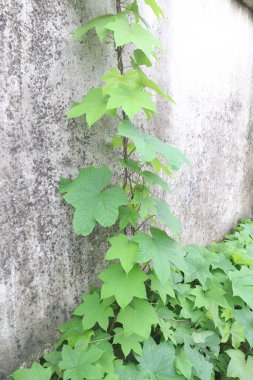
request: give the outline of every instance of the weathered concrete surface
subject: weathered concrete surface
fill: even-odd
[[[82,292],[86,290],[98,271],[105,246],[105,236],[102,229],[85,239],[74,236],[71,226],[71,213],[58,195],[57,184],[60,176],[74,174],[77,167],[112,160],[106,146],[109,122],[104,121],[90,131],[80,124],[67,123],[64,116],[73,99],[79,99],[98,79],[111,64],[113,53],[110,46],[101,47],[94,35],[81,44],[71,42],[71,33],[77,24],[109,10],[110,2],[83,1],[76,5],[66,0],[2,0],[0,21],[1,87],[0,123],[1,157],[0,164],[1,186],[0,326],[0,380],[23,363],[39,356],[55,339],[58,325],[67,318]],[[168,106],[158,99],[159,117],[152,123],[157,135],[180,146],[187,153],[192,165],[177,176],[172,204],[183,223],[185,242],[206,242],[219,238],[242,216],[251,215],[252,203],[251,185],[252,181],[251,131],[253,118],[251,106],[253,99],[253,23],[249,11],[231,0],[161,0],[169,20],[158,26],[151,13],[146,14],[151,24],[156,28],[166,49],[159,66],[155,67],[154,74],[161,85],[172,93],[178,106]]]
[[[252,157],[253,107],[253,14],[235,1],[203,0],[185,1],[181,0],[168,2],[164,0],[160,2],[166,10],[167,22],[159,28],[160,37],[166,49],[161,62],[155,72],[158,81],[171,93],[177,104],[168,108],[162,100],[158,99],[159,115],[153,125],[158,127],[158,135],[180,147],[185,152],[191,163],[190,169],[186,166],[177,177],[173,185],[174,194],[171,200],[174,209],[182,221],[183,229],[183,241],[204,243],[219,239],[243,216],[252,215],[253,164]]]

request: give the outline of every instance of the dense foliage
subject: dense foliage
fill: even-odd
[[[236,378],[242,380],[253,379],[253,358],[251,351],[253,344],[253,221],[243,219],[237,229],[222,242],[205,247],[193,245],[182,247],[176,240],[180,234],[180,224],[165,201],[156,197],[158,186],[165,192],[170,192],[165,175],[171,177],[187,160],[179,150],[138,129],[133,120],[137,113],[144,111],[149,119],[156,111],[153,95],[156,93],[172,101],[143,71],[142,66],[150,67],[156,56],[154,49],[160,48],[160,43],[150,31],[147,23],[140,14],[137,1],[131,2],[116,0],[116,13],[103,16],[90,21],[75,32],[76,38],[82,38],[93,27],[101,41],[106,43],[112,39],[116,49],[118,66],[105,73],[101,79],[104,84],[97,88],[91,88],[81,102],[74,105],[67,116],[73,118],[85,115],[89,127],[105,115],[111,115],[119,120],[117,132],[112,138],[112,147],[118,155],[118,161],[124,176],[117,186],[110,186],[112,172],[106,167],[87,167],[82,169],[75,179],[61,179],[60,190],[66,202],[74,208],[73,228],[78,235],[88,236],[97,224],[107,228],[115,225],[116,234],[109,239],[110,246],[105,255],[107,266],[98,276],[101,281],[101,288],[92,288],[74,312],[71,320],[60,328],[61,336],[55,345],[54,351],[44,356],[40,363],[34,363],[30,369],[20,369],[12,375],[14,380],[85,380],[207,380]],[[124,70],[123,48],[128,44],[134,47],[130,70]],[[164,13],[155,0],[144,0],[159,19]]]

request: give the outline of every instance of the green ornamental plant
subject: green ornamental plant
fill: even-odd
[[[74,208],[73,227],[76,234],[84,236],[91,234],[97,224],[103,227],[114,227],[117,233],[109,238],[109,248],[105,254],[106,268],[97,276],[101,281],[101,288],[91,288],[90,293],[83,296],[83,301],[76,309],[71,320],[60,327],[61,335],[54,349],[29,369],[19,369],[11,375],[14,380],[164,380],[198,380],[231,379],[248,380],[253,379],[253,224],[251,220],[243,220],[233,234],[226,237],[224,242],[205,247],[193,245],[182,247],[176,240],[180,235],[180,224],[165,201],[155,196],[157,187],[166,192],[170,192],[165,176],[170,176],[188,161],[179,150],[144,132],[134,124],[134,118],[140,112],[144,112],[149,120],[156,112],[153,96],[156,92],[169,101],[174,101],[142,70],[152,66],[152,60],[157,59],[155,50],[160,48],[160,43],[151,32],[147,23],[140,13],[137,0],[127,1],[115,0],[116,13],[95,18],[75,31],[76,39],[85,38],[90,29],[94,28],[101,42],[114,41],[118,65],[106,72],[101,79],[103,83],[100,87],[90,89],[81,102],[74,105],[68,113],[68,118],[75,118],[85,115],[88,126],[92,126],[105,115],[110,115],[118,121],[117,133],[112,137],[112,146],[116,153],[123,175],[117,186],[109,186],[113,172],[108,168],[90,166],[82,169],[75,179],[61,179],[60,191],[66,202]],[[156,0],[144,0],[158,18],[165,16]],[[125,67],[123,52],[127,45],[134,47],[129,69]]]

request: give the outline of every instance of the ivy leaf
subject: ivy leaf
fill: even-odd
[[[170,193],[171,191],[166,181],[165,181],[160,177],[154,173],[147,170],[144,170],[141,174],[143,178],[144,178],[146,182],[153,186],[156,185],[162,186],[161,187],[162,189]]]
[[[143,378],[139,372],[137,368],[138,367],[131,364],[125,365],[120,365],[118,364],[115,369],[115,371],[118,376],[119,380],[143,380]]]
[[[139,24],[138,23],[134,23],[130,25],[128,19],[126,18],[124,19],[116,20],[106,25],[108,26],[106,27],[114,32],[114,36],[116,47],[125,45],[129,43],[133,43],[137,48],[141,50],[147,55],[151,54],[155,47],[161,48],[161,44],[153,34]]]
[[[229,272],[228,276],[232,283],[233,292],[234,296],[238,296],[242,298],[245,303],[252,309],[253,309],[253,270],[246,267],[242,267],[239,271]]]
[[[140,154],[141,161],[144,163],[149,162],[157,158],[157,155],[160,154],[165,158],[170,168],[175,171],[179,170],[182,164],[188,162],[183,153],[176,148],[164,143],[155,137],[144,133],[140,131],[132,124],[124,119],[118,128],[118,132],[121,136],[132,139],[135,144],[137,152]]]
[[[164,17],[164,15],[163,11],[159,5],[157,4],[156,0],[144,0],[147,5],[149,5],[152,9],[157,18],[161,17],[160,16]]]
[[[226,352],[230,357],[231,359],[228,366],[227,372],[227,376],[230,377],[234,378],[238,378],[241,380],[248,380],[253,378],[253,358],[252,356],[248,356],[247,362],[245,359],[244,353],[239,350],[234,350],[230,349],[232,350],[227,350]]]
[[[245,335],[245,326],[236,321],[232,324],[230,331],[232,338],[232,345],[235,349],[239,348],[240,344],[245,341],[246,336]]]
[[[134,57],[137,65],[144,65],[148,67],[152,67],[152,63],[145,53],[141,50],[140,49],[136,49],[134,52]]]
[[[109,323],[109,317],[114,317],[113,309],[102,302],[100,300],[98,293],[92,293],[94,294],[84,295],[83,298],[83,303],[76,308],[73,314],[80,316],[84,316],[82,323],[84,331],[93,327],[97,322],[103,330],[107,330]]]
[[[137,256],[137,262],[141,263],[145,263],[152,259],[153,262],[154,270],[158,278],[161,282],[163,284],[170,280],[171,276],[171,264],[176,265],[179,269],[183,269],[185,265],[184,262],[184,258],[185,252],[178,246],[176,242],[172,239],[163,231],[155,228],[151,228],[152,237],[144,233],[140,233],[136,234],[133,240],[139,243],[140,250]]]
[[[150,336],[151,326],[159,322],[157,315],[154,308],[145,300],[141,299],[134,299],[132,303],[128,305],[125,309],[121,310],[118,316],[118,322],[122,323],[124,328],[125,334],[126,336],[130,336],[132,334],[136,334],[146,339]]]
[[[138,81],[139,79],[139,75],[135,70],[131,70],[127,71],[123,76],[117,68],[112,68],[103,75],[101,79],[103,81],[107,83],[102,87],[102,89],[104,94],[107,95],[109,94],[111,89],[115,89],[116,88],[120,85],[125,85],[129,88],[134,89],[138,89],[140,90],[141,88]]]
[[[191,361],[183,350],[181,350],[177,356],[176,359],[175,365],[178,373],[183,375],[187,380],[189,380],[191,379],[192,369],[192,365]]]
[[[169,206],[166,202],[162,200],[158,200],[156,203],[157,217],[158,217],[161,224],[163,224],[168,227],[175,236],[180,236],[181,234],[181,224],[179,220],[177,218],[171,211]]]
[[[58,365],[61,360],[61,352],[59,351],[54,351],[44,355],[43,359],[44,358],[46,361],[46,363],[44,363],[44,367],[49,368],[51,368],[52,373],[57,373],[59,376],[59,367]]]
[[[191,292],[191,294],[195,296],[195,307],[200,308],[204,307],[209,313],[210,317],[214,318],[218,316],[218,312],[219,306],[226,308],[229,308],[229,304],[224,296],[226,292],[220,287],[216,285],[214,285],[210,286],[205,292],[201,286],[197,285]]]
[[[251,347],[253,347],[253,311],[251,311],[249,307],[244,307],[243,309],[239,310],[235,310],[233,311],[235,320],[240,324],[243,326],[245,326],[246,335],[246,339]]]
[[[157,291],[162,300],[165,306],[167,295],[168,295],[173,298],[175,298],[175,294],[171,284],[171,281],[169,280],[164,284],[161,283],[156,275],[150,275],[151,283],[151,288],[153,291]]]
[[[51,378],[52,373],[50,368],[44,368],[39,364],[35,362],[34,361],[31,368],[29,369],[20,369],[16,371],[11,375],[14,380],[50,380]]]
[[[142,351],[142,347],[140,343],[144,339],[139,336],[135,334],[129,335],[131,336],[126,336],[123,329],[121,328],[115,328],[114,331],[115,333],[113,341],[114,344],[120,344],[125,357],[129,355],[132,349],[136,354],[141,355]]]
[[[106,26],[107,24],[112,22],[117,19],[121,19],[126,17],[125,16],[126,12],[122,12],[118,14],[109,14],[98,17],[93,19],[89,21],[84,25],[75,30],[74,37],[75,39],[79,39],[83,37],[90,29],[95,28],[97,34],[101,41],[105,38],[108,33],[109,30]]]
[[[185,352],[192,364],[193,370],[193,372],[199,379],[204,380],[211,380],[211,378],[213,370],[213,365],[201,354],[199,352],[196,348],[191,348],[189,344],[185,344],[184,349]]]
[[[205,252],[206,250],[204,247],[192,245],[187,247],[186,248],[187,255],[186,257],[186,261],[188,264],[188,269],[185,275],[184,281],[187,282],[191,282],[195,280],[197,280],[202,284],[200,285],[205,286],[207,279],[212,277],[212,275],[209,270],[210,265],[206,258]]]
[[[74,346],[80,339],[84,339],[89,340],[91,335],[91,332],[84,332],[82,325],[82,321],[79,317],[75,316],[74,316],[70,321],[60,326],[60,331],[62,335],[55,345],[55,348],[58,348],[65,341],[67,341],[70,346]]]
[[[64,380],[83,380],[84,378],[88,380],[95,380],[99,379],[103,377],[104,372],[100,366],[95,363],[102,357],[103,351],[94,346],[88,347],[87,345],[75,347],[73,350],[70,346],[65,345],[62,350],[62,360],[59,364],[59,367],[64,370]]]
[[[155,112],[156,110],[155,105],[150,98],[151,94],[148,93],[135,88],[131,88],[128,86],[122,84],[115,88],[108,90],[108,94],[110,95],[106,108],[108,110],[117,108],[121,107],[129,117],[132,120],[136,114],[143,108]]]
[[[144,282],[147,280],[147,275],[136,265],[127,275],[122,269],[121,265],[117,264],[113,264],[108,267],[99,275],[99,279],[101,279],[104,283],[101,290],[101,295],[102,299],[108,298],[114,296],[117,302],[121,308],[124,308],[132,301],[133,297],[146,298],[146,290]]]
[[[128,205],[127,207],[120,207],[119,210],[119,220],[120,228],[121,232],[128,224],[130,224],[135,228],[137,225],[139,219],[139,215],[137,211],[134,209],[132,205]]]
[[[81,116],[85,114],[87,122],[90,127],[97,121],[105,115],[107,111],[107,98],[105,97],[101,88],[95,88],[89,90],[87,94],[80,103],[75,104],[70,110],[67,115],[67,119],[76,118]]]
[[[129,242],[128,237],[124,234],[120,234],[120,235],[113,237],[109,239],[110,244],[112,245],[107,252],[106,257],[107,260],[112,260],[119,259],[121,264],[123,268],[126,273],[129,273],[133,267],[135,262],[138,250],[138,244],[134,242]]]
[[[144,343],[143,349],[142,356],[136,358],[139,362],[139,370],[144,378],[155,380],[164,380],[173,378],[176,374],[174,367],[175,353],[174,348],[172,344],[168,342],[163,342],[157,345],[151,337],[147,342]]]
[[[91,344],[95,344],[97,348],[98,348],[103,351],[102,355],[99,359],[97,363],[98,364],[103,368],[105,372],[109,374],[113,374],[114,372],[114,366],[115,356],[113,350],[112,344],[108,341],[111,339],[111,336],[103,331],[97,330],[96,331],[91,341]]]
[[[108,185],[110,179],[112,174],[110,170],[106,167],[94,168],[96,167],[88,167],[81,170],[77,176],[68,187],[64,199],[75,208],[75,212],[73,222],[75,232],[79,235],[87,236],[93,231],[96,221],[104,227],[110,227],[115,223],[118,217],[118,208],[122,205],[129,203],[128,202],[125,192],[121,189],[117,187],[113,187],[107,190],[103,191],[104,187]]]

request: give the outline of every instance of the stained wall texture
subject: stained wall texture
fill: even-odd
[[[89,87],[96,85],[100,76],[114,63],[114,52],[110,45],[101,46],[94,33],[80,44],[71,42],[72,31],[80,24],[95,16],[109,12],[115,1],[25,0],[0,0],[0,57],[1,61],[0,116],[1,236],[0,273],[0,379],[4,379],[12,370],[37,358],[52,345],[57,335],[57,326],[68,318],[70,312],[80,299],[81,293],[87,290],[100,268],[105,247],[106,233],[99,229],[89,238],[75,237],[71,227],[71,211],[62,201],[58,193],[57,186],[60,176],[75,175],[78,168],[91,164],[114,164],[107,145],[111,129],[109,118],[104,120],[90,130],[81,122],[67,122],[64,117],[73,99],[79,100]],[[161,0],[167,19],[158,24],[151,12],[145,10],[145,15],[165,47],[160,63],[154,67],[153,76],[176,100],[177,106],[169,106],[157,98],[158,115],[149,128],[159,137],[180,147],[191,161],[191,167],[185,167],[176,177],[173,185],[174,193],[170,200],[174,210],[181,219],[183,226],[183,241],[205,243],[222,237],[240,217],[252,215],[252,140],[251,135],[253,123],[253,19],[248,9],[231,0]]]

